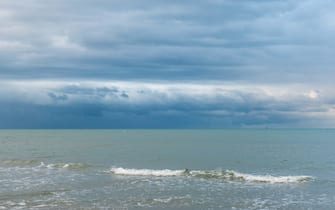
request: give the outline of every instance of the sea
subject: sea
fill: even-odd
[[[0,130],[0,209],[112,209],[117,210],[140,209],[286,209],[331,209],[335,209],[335,129],[227,129],[225,130]]]

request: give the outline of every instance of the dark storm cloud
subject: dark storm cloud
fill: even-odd
[[[51,92],[47,95],[55,101],[64,101],[68,99],[67,95],[63,94],[58,95],[54,93]]]
[[[335,108],[334,99],[334,92],[330,89],[310,90],[303,86],[294,88],[285,86],[273,87],[264,87],[249,85],[242,86],[211,84],[204,85],[191,83],[187,84],[179,83],[168,84],[129,82],[86,82],[40,81],[3,82],[3,88],[0,92],[1,104],[0,118],[1,116],[0,127],[4,128],[17,127],[54,128],[204,128],[243,127],[302,127],[306,126],[321,127],[330,127],[334,125]]]

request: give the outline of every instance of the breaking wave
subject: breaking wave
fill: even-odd
[[[232,181],[260,183],[270,183],[274,184],[279,183],[300,183],[310,181],[314,179],[313,177],[309,176],[299,175],[301,176],[283,176],[263,175],[259,175],[243,173],[231,170],[207,170],[193,170],[185,169],[177,170],[165,169],[161,170],[145,169],[134,169],[118,167],[114,167],[106,172],[117,175],[132,176],[143,176],[166,177],[172,177],[179,176],[199,178],[208,179],[219,179],[223,180]],[[31,168],[52,169],[81,170],[84,170],[91,167],[90,165],[83,163],[48,163],[40,162],[36,160],[29,160],[13,159],[11,160],[0,160],[0,167],[21,167],[25,168],[27,167]]]
[[[228,170],[224,171],[210,170],[212,171],[192,170],[187,169],[183,170],[174,170],[166,169],[162,170],[142,169],[130,169],[124,168],[118,167],[120,168],[111,168],[110,172],[116,175],[137,176],[156,176],[160,177],[177,176],[184,176],[200,178],[213,179],[221,179],[231,181],[249,182],[266,183],[276,184],[279,183],[298,183],[310,181],[314,178],[310,176],[283,176],[261,175],[257,175],[242,173],[234,171]]]
[[[120,175],[124,175],[143,176],[180,176],[184,174],[185,172],[185,170],[171,170],[167,169],[161,170],[140,169],[135,169],[117,168],[111,168],[111,170],[110,170],[113,174]]]

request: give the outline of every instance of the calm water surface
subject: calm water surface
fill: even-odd
[[[267,130],[0,130],[0,209],[206,209],[335,209],[335,130],[272,130]]]

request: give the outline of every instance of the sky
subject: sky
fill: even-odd
[[[0,128],[229,128],[335,128],[335,69],[335,12],[335,1],[331,0],[205,0],[186,0],[182,1],[170,0],[85,0],[0,0]]]

